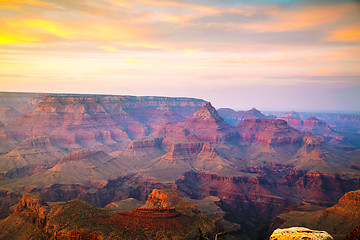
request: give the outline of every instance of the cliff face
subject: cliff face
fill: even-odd
[[[22,177],[31,175],[37,173],[41,172],[55,165],[58,159],[65,156],[65,152],[53,146],[53,145],[49,137],[40,136],[28,138],[19,144],[15,149],[8,153],[0,157],[0,174],[4,176],[12,178],[17,177]]]
[[[20,114],[17,110],[12,107],[0,107],[0,121],[6,124],[7,123],[13,119],[20,115]]]
[[[305,120],[303,120],[293,117],[287,117],[283,118],[280,118],[286,121],[292,127],[300,131],[305,132],[310,132],[318,135],[323,136],[326,141],[327,142],[334,145],[347,145],[351,146],[352,145],[348,143],[345,138],[341,133],[334,130],[329,126],[328,122],[319,119],[315,117],[311,117]]]
[[[316,204],[330,204],[335,202],[344,192],[352,190],[360,184],[360,178],[350,180],[346,175],[316,174],[299,171],[289,167],[285,169],[282,165],[269,166],[257,170],[257,176],[237,177],[225,177],[213,174],[199,173],[189,173],[185,174],[185,179],[176,181],[179,190],[194,198],[202,198],[210,195],[219,197],[221,206],[225,211],[229,212],[228,219],[240,223],[246,228],[253,228],[271,220],[285,210],[286,207],[298,204],[304,201]],[[249,168],[248,171],[254,171]]]
[[[19,143],[15,138],[13,134],[10,132],[2,122],[0,122],[0,154],[5,154],[7,153],[16,147]]]
[[[246,119],[236,127],[240,136],[243,141],[252,142],[258,142],[263,143],[269,145],[273,145],[277,146],[281,145],[301,143],[303,138],[303,133],[300,132],[288,126],[286,122],[282,120],[253,119]]]
[[[21,198],[22,197],[18,194],[14,192],[5,190],[1,190],[0,193],[0,219],[6,218],[8,216],[12,213],[14,209],[13,208],[19,201]]]
[[[278,218],[283,219],[284,223],[280,226],[282,227],[297,226],[301,225],[309,228],[316,229],[321,229],[326,231],[332,235],[336,239],[342,239],[352,231],[356,226],[360,225],[360,190],[356,190],[347,193],[340,199],[338,203],[331,207],[318,211],[313,211],[311,212],[307,211],[295,210],[288,213],[281,214]]]
[[[18,93],[4,92],[0,92],[0,108],[4,107],[7,108],[9,107],[14,109],[19,112],[23,112],[22,109],[32,100],[38,98],[36,97],[42,94],[32,93]]]
[[[184,122],[175,124],[168,124],[153,135],[165,136],[170,138],[179,140],[184,141],[195,141],[197,140],[209,142],[215,144],[223,143],[231,140],[237,137],[236,131],[219,116],[217,112],[210,103],[207,103],[196,112],[195,112],[193,116],[189,118]]]
[[[255,108],[250,109],[252,110],[244,111],[235,111],[231,109],[225,108],[220,108],[222,109],[218,109],[218,112],[221,117],[225,119],[224,120],[233,126],[237,126],[240,123],[245,119],[266,119],[267,117]]]
[[[195,204],[185,200],[181,194],[176,191],[171,189],[167,189],[163,190],[154,189],[149,195],[147,201],[144,206],[141,207],[144,209],[166,209],[170,208],[171,209],[175,209],[181,212],[188,213],[198,213],[199,211],[195,205]]]
[[[341,139],[339,143],[337,137],[341,137],[345,138],[345,143],[349,143],[359,148],[358,134],[360,129],[360,115],[358,114],[325,113],[307,112],[298,113],[294,112],[291,113],[287,112],[273,112],[273,114],[282,119],[285,119],[292,126],[296,128],[303,128],[312,131],[316,134],[320,134],[326,137],[323,133],[329,135],[329,140],[333,140],[334,144],[344,145],[344,141]],[[354,135],[358,139],[354,142]]]
[[[23,114],[10,123],[8,127],[15,135],[17,139],[22,140],[28,137],[41,134],[45,134],[51,137],[61,148],[77,148],[81,147],[94,148],[98,148],[104,145],[112,147],[123,147],[128,144],[129,140],[141,137],[147,135],[167,122],[177,122],[184,119],[184,116],[191,114],[204,104],[202,100],[182,98],[148,97],[114,96],[78,95],[46,95],[37,106],[34,112]]]

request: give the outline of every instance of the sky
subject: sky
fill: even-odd
[[[79,93],[151,96],[193,97],[211,101],[216,108],[227,107],[237,110],[245,110],[255,107],[261,110],[288,111],[360,111],[360,1],[315,0],[157,0],[0,0],[0,91],[21,92]]]

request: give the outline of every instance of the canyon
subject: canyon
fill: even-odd
[[[39,94],[1,93],[0,130],[0,216],[4,218],[20,212],[15,204],[28,193],[36,194],[45,202],[64,202],[78,199],[98,207],[104,207],[128,199],[134,199],[128,203],[150,199],[158,199],[163,189],[173,189],[194,202],[215,197],[210,203],[222,210],[221,220],[240,227],[229,228],[231,236],[253,239],[264,239],[269,237],[274,227],[285,221],[280,215],[306,205],[310,209],[332,207],[345,193],[360,189],[360,148],[358,141],[360,127],[358,115],[315,114],[311,116],[298,114],[266,115],[254,108],[248,111],[235,111],[231,109],[215,109],[210,103],[200,99],[188,98],[149,97],[69,94]],[[114,218],[111,222],[122,221],[132,215],[124,214]],[[152,208],[164,203],[155,201],[146,205]],[[176,217],[177,213],[172,210],[163,214]],[[170,192],[177,200],[181,199],[176,193]],[[199,211],[195,206],[189,204],[194,212]],[[146,208],[131,214],[141,214]],[[331,225],[330,219],[326,224]]]

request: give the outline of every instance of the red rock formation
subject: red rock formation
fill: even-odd
[[[1,107],[0,110],[0,121],[6,124],[7,123],[13,119],[20,115],[21,114],[12,107]]]
[[[345,238],[345,240],[356,240],[360,239],[360,225],[358,226],[356,226]]]
[[[252,110],[244,111],[235,111],[231,109],[226,108],[217,109],[220,116],[224,118],[225,121],[234,126],[236,126],[240,123],[245,119],[266,119],[267,117],[255,108],[250,109]]]
[[[204,103],[201,100],[181,98],[114,96],[88,95],[64,95],[58,94],[45,96],[39,104],[34,112],[21,115],[9,124],[9,128],[18,139],[22,140],[26,138],[40,134],[45,134],[54,139],[56,144],[63,148],[74,149],[81,147],[100,149],[105,145],[111,148],[121,148],[128,144],[129,138],[134,139],[147,135],[165,123],[170,122],[176,122],[183,119],[182,114],[186,115],[193,112]]]
[[[336,202],[344,192],[351,190],[360,185],[360,178],[350,178],[346,175],[324,174],[296,171],[292,168],[285,168],[279,164],[258,169],[257,176],[231,177],[226,177],[213,174],[199,173],[186,173],[185,178],[176,182],[179,190],[194,198],[200,198],[211,195],[219,197],[222,209],[229,212],[228,219],[236,222],[242,224],[245,228],[250,229],[270,221],[279,214],[285,211],[286,207],[304,201],[316,204],[332,204]],[[357,204],[356,200],[351,201]]]
[[[144,237],[148,239],[152,238],[161,239],[169,237],[172,239],[193,239],[197,233],[197,227],[200,226],[206,231],[214,230],[216,220],[194,212],[190,213],[180,212],[173,208],[163,208],[139,209],[129,212],[122,212],[115,214],[108,210],[94,207],[83,201],[79,200],[75,200],[60,204],[49,206],[43,201],[39,195],[29,194],[24,194],[17,206],[15,212],[5,219],[0,222],[0,239],[11,239],[15,238],[20,240],[24,239],[79,239],[90,240],[113,239],[139,239]]]
[[[146,139],[142,139],[134,140],[129,144],[127,148],[130,149],[148,148],[157,148],[161,147],[161,146],[163,139],[164,138],[144,138]]]
[[[12,133],[8,130],[2,122],[0,122],[0,156],[1,154],[5,154],[7,153],[16,147],[19,143],[15,138]]]
[[[216,144],[225,142],[231,140],[237,136],[237,135],[233,128],[222,119],[215,110],[210,103],[208,103],[195,112],[193,116],[189,118],[184,122],[176,124],[168,124],[154,135],[167,136],[170,138],[185,141],[183,140],[193,141],[199,140]]]
[[[33,99],[37,98],[38,93],[19,93],[5,92],[1,92],[0,95],[0,108],[5,107],[11,107],[15,109],[17,111],[23,113],[22,108],[28,104],[28,102],[32,100]]]
[[[281,228],[301,225],[308,228],[317,229],[321,229],[326,231],[332,235],[336,240],[344,239],[345,236],[360,224],[360,190],[356,190],[347,193],[340,199],[338,203],[331,207],[322,210],[316,211],[306,211],[297,210],[291,211],[287,213],[282,214],[277,218],[283,220]]]
[[[305,120],[303,120],[293,117],[288,117],[284,118],[280,118],[286,121],[292,127],[293,127],[298,130],[304,132],[310,132],[314,134],[320,135],[326,138],[327,142],[330,142],[346,144],[344,141],[344,137],[340,135],[341,134],[335,131],[329,126],[328,122],[320,120],[319,119],[315,117],[311,117]]]
[[[287,125],[286,121],[282,120],[253,119],[246,119],[236,127],[240,136],[242,141],[251,142],[258,142],[270,145],[280,146],[280,145],[301,143],[303,138],[303,134]]]
[[[49,168],[55,165],[56,162],[65,155],[65,152],[53,146],[50,138],[43,136],[39,136],[37,137],[28,138],[19,144],[15,149],[8,153],[0,157],[0,171],[3,176],[14,177],[22,177],[32,175],[36,173],[44,171]]]
[[[11,191],[1,190],[0,193],[0,219],[2,219],[8,216],[14,210],[13,207],[13,206],[17,204],[21,198],[21,195]]]

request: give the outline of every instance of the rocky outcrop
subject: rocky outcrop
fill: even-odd
[[[360,190],[356,190],[347,193],[340,199],[338,203],[331,207],[322,210],[316,211],[308,211],[294,210],[287,213],[282,214],[277,218],[284,220],[280,227],[284,228],[285,227],[297,226],[301,225],[313,229],[321,229],[326,231],[332,235],[336,239],[342,239],[357,226],[360,224]]]
[[[49,208],[47,204],[41,199],[40,195],[32,194],[27,194],[29,193],[25,194],[24,194],[17,206],[14,212],[14,215],[20,215],[20,214],[28,218],[34,224],[36,228],[41,229],[45,227],[46,225],[46,216],[49,210]]]
[[[0,121],[6,124],[13,119],[20,115],[20,114],[17,110],[12,107],[1,107],[0,110]]]
[[[182,141],[202,141],[209,142],[215,144],[222,144],[233,139],[237,137],[237,134],[233,127],[232,127],[221,118],[211,104],[212,103],[207,103],[198,110],[192,117],[188,118],[185,122],[174,124],[168,124],[153,135],[166,136],[172,139],[176,139]]]
[[[140,207],[143,209],[175,209],[182,212],[199,212],[195,204],[185,200],[177,191],[170,189],[161,189],[163,190],[154,189],[149,195],[147,200],[144,206]]]
[[[16,111],[21,112],[23,113],[22,108],[23,108],[33,99],[38,98],[36,97],[40,94],[34,93],[24,93],[4,92],[0,92],[0,108],[5,107],[7,108],[8,107],[14,108]]]
[[[5,154],[9,152],[15,148],[19,143],[15,138],[14,136],[6,127],[1,121],[0,123],[0,155]]]
[[[199,153],[201,149],[203,144],[198,142],[184,142],[182,143],[173,143],[170,150],[168,154],[168,156],[172,158],[172,159],[177,158],[185,158],[191,159],[191,157]]]
[[[71,153],[58,161],[56,165],[45,171],[28,179],[29,184],[36,182],[38,187],[44,187],[51,184],[72,184],[79,183],[88,186],[97,186],[98,184],[103,185],[110,179],[115,179],[126,174],[128,170],[126,163],[120,160],[115,159],[102,151],[94,151],[87,149],[83,149]],[[40,184],[38,179],[41,179]]]
[[[280,118],[286,121],[292,127],[300,131],[305,132],[310,132],[324,137],[326,141],[332,144],[350,145],[345,141],[344,136],[343,136],[338,132],[334,131],[329,125],[328,122],[321,120],[315,117],[311,117],[305,120],[303,120],[293,117],[288,117],[284,118]]]
[[[295,240],[299,239],[318,240],[333,240],[333,238],[331,235],[324,231],[311,230],[311,229],[300,227],[291,227],[293,228],[283,229],[278,229],[274,231],[270,238],[270,240]]]
[[[10,191],[4,190],[0,190],[0,219],[2,219],[8,216],[9,216],[9,214],[13,212],[14,208],[14,206],[18,203],[22,196],[17,193]]]
[[[347,175],[342,176],[338,175],[307,173],[303,171],[298,171],[292,168],[279,165],[274,165],[256,169],[257,176],[249,177],[226,177],[213,174],[199,173],[186,173],[185,178],[176,182],[178,190],[193,198],[200,199],[209,195],[220,197],[219,206],[228,213],[227,219],[241,224],[246,229],[251,229],[257,226],[268,223],[275,217],[286,210],[288,206],[299,204],[304,201],[316,204],[333,204],[347,191],[352,190],[360,184],[360,178],[350,180]],[[255,169],[248,169],[249,172],[255,172]],[[331,233],[328,229],[320,226],[325,230]],[[285,184],[284,179],[288,179]]]
[[[19,144],[15,149],[8,153],[0,157],[0,174],[11,178],[15,178],[27,176],[32,175],[36,173],[42,172],[51,167],[55,165],[58,160],[65,155],[65,151],[59,149],[53,146],[52,142],[50,138],[45,136],[34,137],[28,138]]]
[[[314,117],[319,120],[328,122],[329,125],[333,130],[344,133],[345,132],[351,132],[355,133],[359,131],[360,127],[360,115],[358,114],[353,114],[331,113],[308,112],[295,113],[294,111],[293,113],[279,112],[274,112],[270,114],[273,114],[281,118],[295,118],[303,120],[308,119]]]
[[[280,118],[286,121],[291,126],[301,131],[306,132],[311,132],[315,134],[329,133],[333,132],[329,125],[328,122],[320,120],[319,119],[315,117],[311,117],[305,120],[303,120],[293,117],[289,117],[285,118]]]
[[[345,240],[355,240],[360,239],[360,225],[356,227],[345,237]]]
[[[356,190],[358,191],[352,191],[347,193],[339,200],[338,205],[346,206],[351,207],[355,207],[360,208],[360,190]],[[359,216],[360,218],[360,215]]]
[[[233,126],[237,126],[240,123],[245,119],[266,119],[267,117],[258,110],[255,108],[250,109],[252,110],[244,111],[235,111],[231,109],[227,108],[220,108],[222,109],[218,109],[218,112],[221,117],[225,119],[224,120]]]
[[[246,119],[236,127],[242,141],[251,142],[257,142],[269,145],[278,146],[289,144],[294,144],[301,143],[303,138],[303,134],[287,125],[286,121],[282,120],[253,119]]]
[[[150,239],[154,238],[159,239],[169,238],[174,239],[193,239],[197,234],[197,227],[201,226],[204,231],[214,231],[216,219],[210,218],[202,214],[181,212],[173,208],[143,208],[127,212],[114,213],[108,210],[95,207],[81,200],[74,200],[59,204],[49,206],[43,201],[39,195],[31,194],[25,194],[17,206],[15,212],[5,219],[0,221],[0,239],[17,239],[21,240],[30,239],[84,239],[99,240],[122,239],[139,239],[143,238]]]
[[[9,124],[9,128],[18,140],[23,140],[26,138],[45,133],[52,138],[56,144],[62,148],[73,149],[81,147],[96,149],[100,148],[104,149],[104,145],[113,149],[125,147],[129,142],[130,139],[135,139],[148,135],[156,129],[168,122],[177,122],[184,119],[184,116],[194,112],[205,103],[199,99],[182,98],[148,97],[114,96],[88,95],[56,94],[54,95],[46,95],[37,106],[34,112],[20,115]]]
[[[161,138],[149,138],[134,140],[131,142],[130,143],[127,148],[129,149],[133,149],[150,148],[160,148],[162,144],[163,138],[159,137]]]

